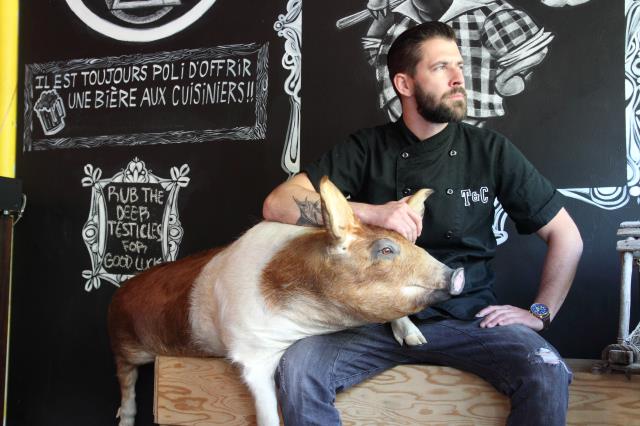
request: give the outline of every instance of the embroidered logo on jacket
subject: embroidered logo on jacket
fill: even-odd
[[[471,206],[471,203],[475,203],[480,202],[486,204],[489,200],[487,196],[488,191],[488,187],[484,186],[477,191],[472,191],[471,189],[467,189],[461,190],[461,195],[464,200],[465,206]]]

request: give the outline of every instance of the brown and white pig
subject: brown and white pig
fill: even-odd
[[[313,228],[270,222],[259,223],[226,248],[208,251],[154,267],[132,278],[116,291],[109,309],[108,324],[121,389],[120,426],[133,425],[136,411],[135,386],[138,365],[153,362],[156,355],[185,356],[223,356],[240,365],[243,377],[255,399],[258,424],[262,426],[279,425],[274,374],[283,352],[296,341],[307,336],[332,332],[369,323],[393,321],[393,332],[399,343],[420,344],[424,339],[417,328],[404,316],[420,311],[430,304],[460,293],[465,285],[463,269],[452,270],[395,232],[359,223],[341,192],[325,176],[320,185],[324,228]],[[421,215],[430,190],[420,190],[408,203]]]

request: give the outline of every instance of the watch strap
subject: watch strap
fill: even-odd
[[[550,310],[546,305],[539,303],[535,303],[531,305],[529,310],[531,314],[535,317],[539,319],[543,322],[543,330],[547,330],[549,328],[551,321]]]

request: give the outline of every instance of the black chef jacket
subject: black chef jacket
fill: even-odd
[[[401,118],[397,122],[358,131],[303,169],[317,190],[322,176],[326,175],[351,201],[379,204],[400,199],[422,188],[431,188],[436,192],[427,199],[422,232],[416,243],[437,259],[452,268],[465,267],[465,287],[462,294],[418,313],[418,317],[423,319],[437,317],[472,319],[479,310],[497,302],[492,287],[495,280],[489,261],[494,257],[497,244],[492,229],[496,198],[513,221],[519,233],[526,234],[534,232],[549,222],[562,207],[561,196],[508,139],[496,132],[460,123],[450,123],[444,130],[432,137],[421,141],[409,130]]]

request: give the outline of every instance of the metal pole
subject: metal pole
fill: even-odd
[[[6,212],[0,212],[0,399],[2,402],[2,424],[6,425],[8,363],[9,355],[8,347],[9,337],[10,311],[11,289],[13,232],[14,218]]]
[[[626,344],[629,337],[630,311],[631,305],[631,287],[633,258],[633,253],[629,252],[624,252],[623,255],[620,294],[620,310],[619,323],[618,344]]]

